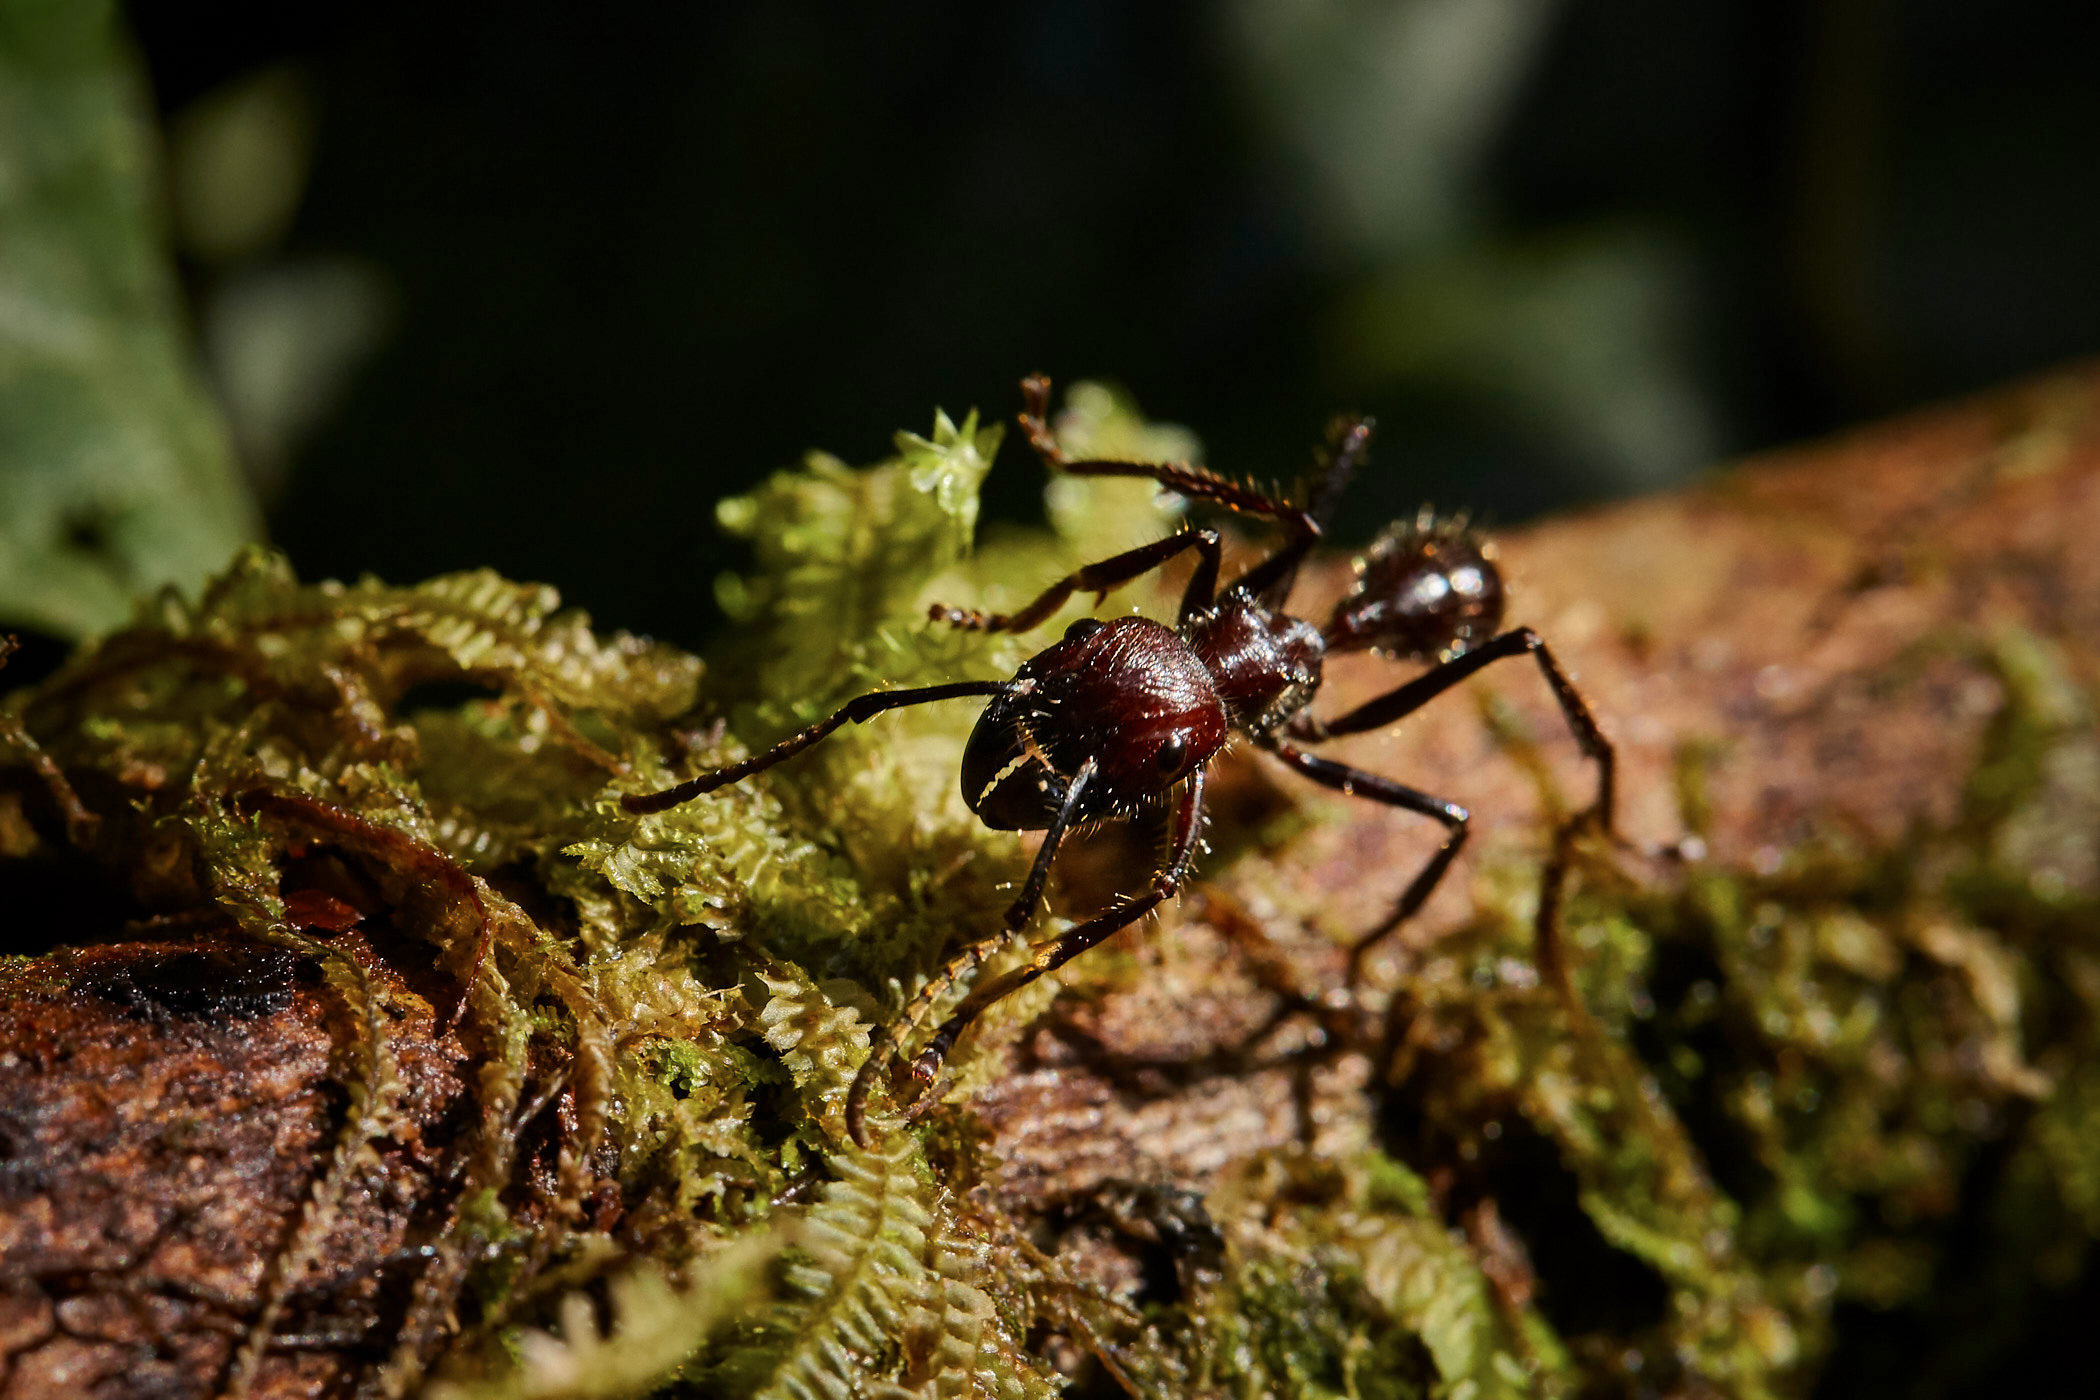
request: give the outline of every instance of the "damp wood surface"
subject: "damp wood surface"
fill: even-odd
[[[841,1131],[840,1103],[870,1033],[959,942],[991,928],[1028,847],[969,821],[952,776],[974,707],[877,721],[765,779],[638,821],[615,800],[769,742],[859,688],[1011,673],[1027,642],[955,638],[923,624],[927,601],[1007,605],[1074,562],[1172,526],[1146,492],[1053,502],[1057,533],[967,543],[997,433],[947,422],[866,473],[820,458],[721,511],[758,562],[723,592],[740,626],[708,664],[560,613],[547,591],[472,574],[410,588],[308,586],[254,555],[196,604],[157,604],[0,714],[0,878],[10,959],[0,965],[0,1396],[357,1395],[1791,1395],[2011,1386],[2071,1353],[2100,1223],[2100,370],[2084,369],[1724,469],[1699,486],[1498,535],[1512,608],[1567,664],[1618,749],[1621,845],[1580,841],[1561,919],[1579,1007],[1541,978],[1531,934],[1546,849],[1594,784],[1535,668],[1513,659],[1394,727],[1328,751],[1469,807],[1475,840],[1429,906],[1374,954],[1356,1003],[1337,999],[1349,936],[1376,923],[1438,840],[1433,824],[1310,787],[1244,748],[1219,760],[1208,852],[1184,898],[996,1010],[958,1046],[943,1106],[862,1152]],[[1050,907],[1075,920],[1145,878],[1156,832],[1107,827],[1065,854]],[[1393,684],[1390,662],[1335,658],[1318,707],[1330,715]],[[1159,446],[1127,412],[1096,398],[1086,446]],[[1348,574],[1329,559],[1302,582],[1292,610],[1322,618]],[[1107,604],[1165,614],[1169,594],[1132,590]]]

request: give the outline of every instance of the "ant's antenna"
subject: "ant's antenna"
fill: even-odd
[[[1329,422],[1324,446],[1316,452],[1316,467],[1309,486],[1306,508],[1307,514],[1324,529],[1355,471],[1367,458],[1370,439],[1375,428],[1375,419],[1359,415],[1344,415]]]
[[[1359,415],[1337,417],[1328,426],[1325,444],[1315,452],[1315,463],[1300,520],[1313,527],[1294,541],[1242,575],[1232,587],[1245,591],[1270,609],[1281,609],[1287,602],[1302,562],[1326,524],[1358,465],[1365,459],[1375,420]]]

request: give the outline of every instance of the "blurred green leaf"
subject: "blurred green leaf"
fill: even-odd
[[[152,140],[113,7],[93,0],[0,0],[0,621],[75,637],[123,621],[136,594],[169,583],[193,588],[259,530],[256,509],[233,461],[221,422],[193,369],[158,215]]]

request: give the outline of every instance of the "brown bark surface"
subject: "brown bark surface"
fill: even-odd
[[[0,975],[0,1151],[0,1344],[7,1361],[0,1394],[23,1397],[207,1394],[227,1371],[255,1316],[271,1266],[332,1154],[344,1108],[339,1047],[351,1041],[340,998],[326,994],[298,957],[209,933],[168,942],[122,942],[58,952]],[[254,1394],[335,1394],[347,1367],[384,1348],[386,1324],[402,1314],[397,1253],[412,1222],[443,1190],[435,1175],[464,1082],[458,1041],[433,1041],[427,1019],[398,1039],[401,1120],[328,1235],[318,1262],[287,1301],[275,1350],[261,1362]],[[371,973],[398,993],[400,978],[375,957]]]

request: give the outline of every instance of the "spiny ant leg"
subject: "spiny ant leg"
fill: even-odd
[[[1540,636],[1527,626],[1503,633],[1333,720],[1323,721],[1303,715],[1286,730],[1293,738],[1316,742],[1377,729],[1401,719],[1498,660],[1529,653],[1535,657],[1582,752],[1598,765],[1597,798],[1580,820],[1594,820],[1606,834],[1615,837],[1615,753],[1585,701]]]
[[[1199,768],[1189,777],[1175,815],[1175,834],[1171,853],[1145,894],[1120,899],[1101,915],[1075,926],[1037,950],[1031,961],[974,991],[944,1023],[913,1062],[914,1077],[929,1085],[948,1051],[974,1018],[995,1003],[1057,968],[1143,917],[1178,892],[1193,858],[1201,827],[1205,771]]]
[[[1308,491],[1306,511],[1324,528],[1356,470],[1365,459],[1376,422],[1370,417],[1345,415],[1331,421],[1313,482]]]
[[[1443,878],[1468,838],[1470,814],[1464,807],[1424,793],[1380,775],[1306,753],[1286,743],[1271,739],[1263,747],[1304,776],[1342,793],[1429,816],[1445,824],[1447,839],[1411,880],[1388,918],[1356,939],[1349,948],[1346,987],[1353,993],[1359,984],[1363,960],[1374,945],[1420,910]]]
[[[1178,533],[1082,568],[1057,581],[1025,607],[1010,616],[934,604],[929,609],[929,619],[966,630],[992,632],[1027,632],[1055,614],[1075,592],[1095,592],[1097,607],[1112,590],[1156,568],[1192,548],[1200,551],[1200,560],[1186,587],[1181,607],[1184,619],[1208,608],[1213,601],[1221,558],[1221,540],[1216,530],[1202,529]]]
[[[921,688],[873,692],[853,699],[829,717],[743,761],[699,775],[683,783],[654,793],[624,795],[620,801],[627,812],[638,814],[662,812],[694,798],[766,770],[812,746],[848,722],[861,723],[887,710],[957,698],[993,696],[1001,691],[1006,683],[989,681],[968,681]]]
[[[1203,467],[1188,463],[1068,458],[1057,443],[1047,421],[1050,380],[1038,374],[1022,381],[1025,407],[1019,421],[1035,452],[1054,470],[1081,476],[1118,476],[1151,479],[1164,488],[1191,498],[1215,501],[1231,509],[1274,519],[1317,539],[1320,527],[1304,510],[1268,494],[1234,483]]]
[[[1278,521],[1292,533],[1288,542],[1231,586],[1255,592],[1274,584],[1279,577],[1292,573],[1322,535],[1321,525],[1309,512],[1266,493],[1233,483],[1203,468],[1185,463],[1155,463],[1109,460],[1071,460],[1063,453],[1048,425],[1050,380],[1038,374],[1022,381],[1024,408],[1019,421],[1034,450],[1049,467],[1072,475],[1146,478],[1185,497],[1216,502],[1230,509]]]
[[[1068,783],[1057,814],[1045,834],[1020,894],[1003,916],[1001,933],[969,944],[921,987],[895,1020],[879,1033],[850,1087],[845,1106],[845,1122],[851,1139],[865,1150],[872,1146],[866,1130],[866,1104],[875,1081],[889,1072],[906,1037],[929,1016],[932,1006],[958,979],[972,971],[1031,920],[1041,900],[1053,859],[1079,808],[1084,793],[1096,773],[1096,762],[1086,759]]]
[[[1205,771],[1199,768],[1188,778],[1175,813],[1174,838],[1168,859],[1154,876],[1148,892],[1119,900],[1103,913],[1064,932],[1048,944],[1038,947],[1030,961],[977,989],[943,1022],[928,1044],[912,1061],[912,1076],[922,1087],[921,1097],[905,1109],[908,1119],[919,1113],[948,1052],[967,1027],[986,1009],[1141,919],[1180,890],[1194,856],[1202,826]]]
[[[1293,537],[1234,581],[1231,588],[1252,597],[1264,607],[1274,610],[1283,609],[1294,586],[1299,568],[1319,539],[1319,525],[1313,524],[1310,533],[1294,532]]]

